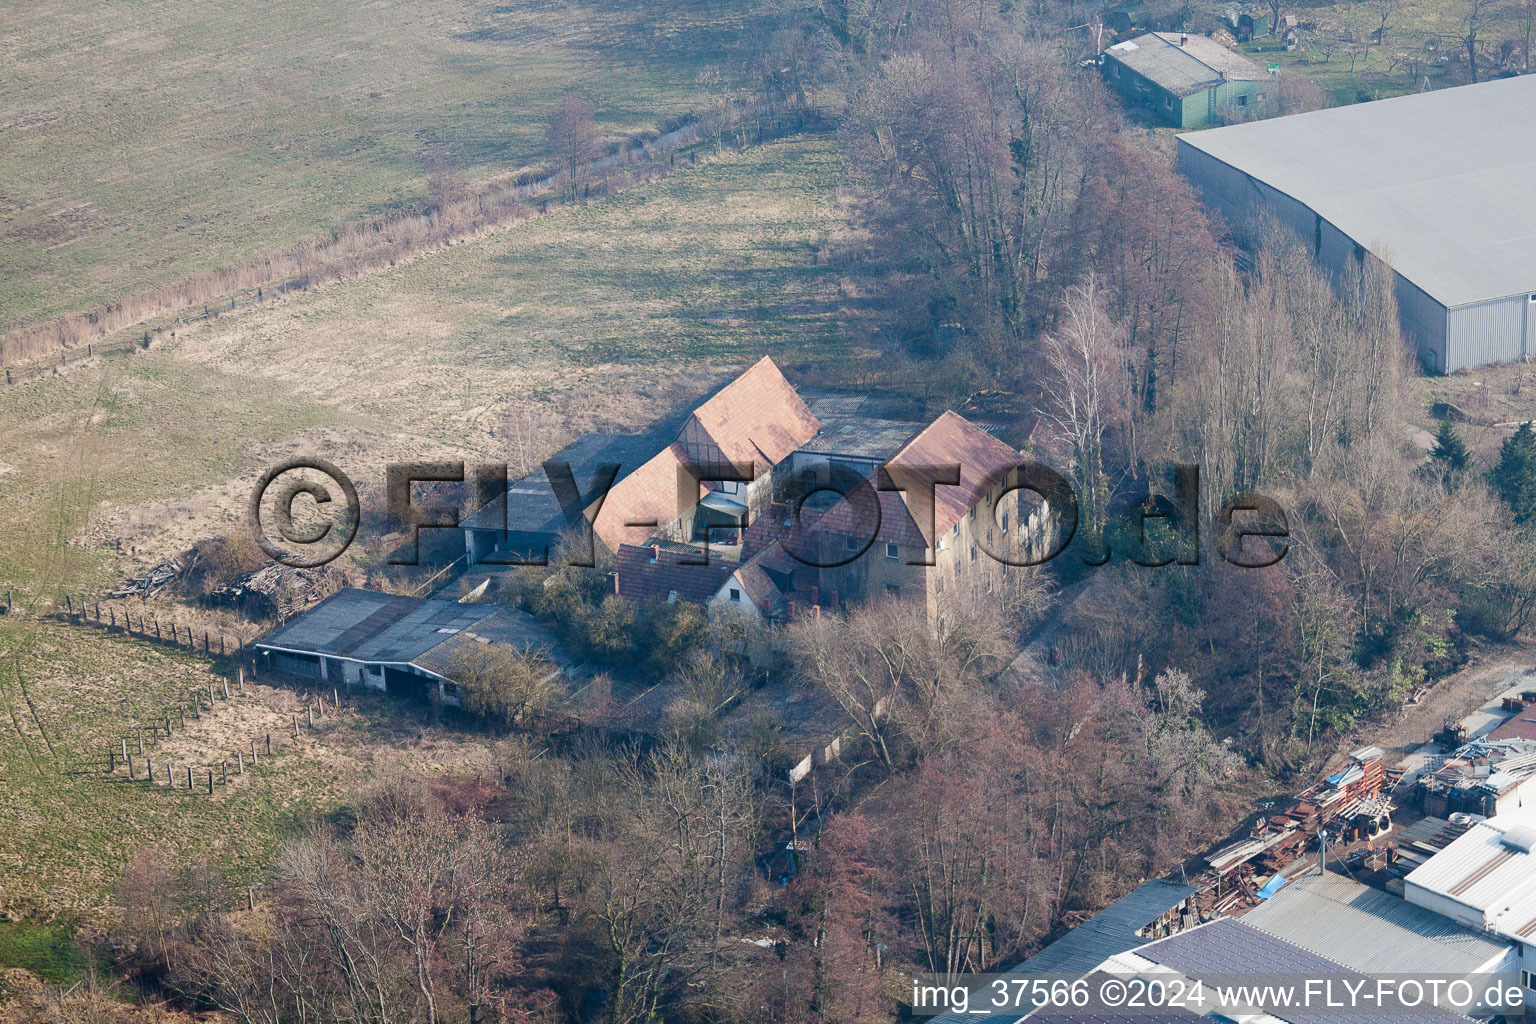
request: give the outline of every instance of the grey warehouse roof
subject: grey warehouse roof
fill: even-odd
[[[1191,979],[1206,979],[1229,975],[1290,975],[1299,978],[1360,978],[1335,962],[1249,926],[1236,919],[1223,918],[1174,935],[1136,950],[1134,955],[1172,969]],[[1346,1014],[1319,1012],[1308,1013],[1284,1010],[1283,1019],[1294,1024],[1400,1024],[1402,1017],[1367,1010]],[[1423,1008],[1412,1019],[1427,1022],[1465,1020],[1461,1015]],[[1361,942],[1371,941],[1368,936],[1361,936]]]
[[[1243,916],[1242,923],[1363,973],[1400,974],[1445,972],[1462,974],[1476,971],[1510,950],[1510,943],[1468,930],[1451,919],[1334,873],[1323,875],[1310,873],[1287,884],[1272,897]]]
[[[1269,77],[1266,71],[1244,57],[1206,36],[1174,33],[1151,33],[1110,46],[1106,55],[1177,96],[1188,96],[1220,84],[1224,80],[1255,81]]]
[[[1444,306],[1451,307],[1536,291],[1536,76],[1523,76],[1179,135],[1179,140],[1302,202]]]
[[[1114,954],[1127,951],[1144,944],[1146,940],[1134,934],[1199,891],[1195,887],[1158,880],[1145,883],[1065,935],[1017,967],[1014,971],[1083,974],[1093,969]]]
[[[1142,946],[1148,940],[1134,934],[1199,891],[1193,886],[1156,880],[1143,884],[1007,973],[1086,975],[1112,956]],[[931,1024],[1012,1024],[1020,1015],[1007,1013],[983,1017],[950,1013],[934,1017]],[[1070,1021],[1080,1024],[1105,1024],[1122,1019],[1112,1013],[1100,1014],[1089,1012],[1081,1015],[1071,1014],[1031,1017],[1059,1024]],[[1158,1018],[1142,1017],[1146,1024],[1157,1024]]]
[[[463,604],[448,598],[423,599],[347,587],[258,641],[258,647],[342,658],[371,663],[413,664],[439,675],[445,675],[446,657],[433,658],[438,648],[460,637],[539,648],[558,661],[564,662],[544,629],[523,613],[491,604]]]

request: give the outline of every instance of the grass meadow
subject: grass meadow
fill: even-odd
[[[485,0],[384,0],[339,4],[279,0],[255,6],[230,0],[110,0],[98,3],[38,0],[10,7],[0,47],[0,315],[0,333],[56,314],[113,302],[133,292],[328,235],[337,225],[423,202],[427,193],[423,154],[430,146],[446,150],[471,183],[509,176],[542,160],[545,119],[561,94],[576,90],[594,102],[599,128],[612,138],[648,128],[688,110],[697,101],[697,72],[724,59],[748,16],[748,4],[687,0],[664,4],[625,4],[615,0],[492,2]]]

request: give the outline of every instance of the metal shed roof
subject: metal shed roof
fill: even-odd
[[[348,587],[256,642],[258,647],[347,659],[372,664],[414,665],[439,676],[448,677],[454,652],[465,642],[483,642],[537,650],[559,666],[570,666],[572,659],[542,626],[525,613],[493,604],[462,604],[450,597],[417,598]]]
[[[347,587],[258,641],[257,646],[372,662],[407,663],[457,632],[481,620],[495,609],[494,605],[461,604],[452,600],[429,600]]]
[[[1492,969],[1488,966],[1508,953],[1511,944],[1467,930],[1453,920],[1332,872],[1298,877],[1241,918],[1242,923],[1355,970],[1368,973],[1469,972]]]
[[[542,468],[508,484],[508,493],[491,501],[460,524],[467,529],[557,534],[567,525],[547,475]],[[599,433],[585,435],[552,456],[548,461],[569,464],[576,483],[582,494],[590,493],[598,466],[617,463],[619,469],[614,482],[622,480],[667,444],[671,437],[660,430],[638,435]]]
[[[1451,307],[1536,291],[1536,76],[1523,76],[1179,135],[1180,143],[1201,151],[1300,201],[1443,305]]]
[[[1480,912],[1485,923],[1498,931],[1526,939],[1536,938],[1536,854],[1520,845],[1520,825],[1532,823],[1536,818],[1529,809],[1476,823],[1468,831],[1407,876],[1406,883]]]
[[[1106,52],[1107,57],[1115,60],[1174,95],[1183,97],[1211,88],[1225,80],[1254,81],[1268,78],[1267,72],[1240,54],[1203,35],[1174,33],[1150,33],[1112,46]]]
[[[1112,956],[1139,947],[1147,940],[1134,934],[1199,891],[1193,886],[1155,880],[1143,884],[1008,972],[1019,974],[1055,974],[1086,975]],[[1005,1013],[981,1017],[955,1012],[934,1017],[931,1024],[1010,1024],[1022,1016],[1017,1013]],[[1046,1020],[1056,1024],[1106,1024],[1121,1019],[1114,1014],[1088,1011],[1083,1014],[1037,1015],[1029,1020]],[[1139,1018],[1151,1024],[1158,1024],[1157,1018]]]
[[[1134,934],[1199,891],[1195,887],[1158,880],[1145,883],[1045,948],[1014,970],[1034,973],[1086,973],[1114,954],[1135,948],[1147,940]]]

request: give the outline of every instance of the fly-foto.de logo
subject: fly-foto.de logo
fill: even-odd
[[[1202,532],[1212,533],[1221,558],[1238,567],[1257,568],[1277,564],[1288,551],[1289,526],[1281,505],[1261,493],[1240,493],[1210,507],[1203,532],[1200,468],[1182,463],[1169,468],[1165,487],[1104,501],[1097,493],[1084,501],[1068,479],[1051,467],[1029,460],[979,473],[962,462],[857,467],[833,461],[784,465],[760,475],[752,463],[678,461],[666,480],[614,462],[582,467],[556,459],[509,485],[506,465],[439,462],[389,464],[385,470],[385,530],[404,539],[388,558],[391,565],[418,565],[422,529],[462,530],[471,562],[489,566],[547,566],[557,545],[569,564],[595,566],[598,549],[662,541],[685,552],[676,565],[711,565],[711,545],[735,549],[748,538],[757,549],[773,545],[800,565],[826,570],[873,556],[912,565],[935,565],[942,555],[1018,567],[1041,566],[1068,553],[1089,566],[1118,557],[1142,566],[1198,565],[1202,555]],[[246,513],[255,541],[277,563],[315,568],[336,559],[357,538],[363,511],[357,486],[347,474],[323,458],[290,458],[264,472],[251,495]]]

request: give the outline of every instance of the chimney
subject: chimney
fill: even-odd
[[[1181,34],[1180,36],[1179,43],[1180,47],[1186,47],[1188,42],[1189,38],[1187,34]]]
[[[656,564],[659,560],[659,545],[653,544],[651,547],[652,554],[650,560],[651,564]]]

